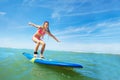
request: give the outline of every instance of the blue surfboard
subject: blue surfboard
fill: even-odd
[[[83,68],[83,66],[79,64],[75,63],[71,63],[58,61],[52,60],[42,59],[34,58],[32,54],[26,53],[24,51],[23,55],[30,60],[35,63],[43,64],[48,65],[56,66],[67,67],[79,68]]]

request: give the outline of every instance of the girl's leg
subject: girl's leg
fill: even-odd
[[[33,40],[36,44],[34,51],[34,57],[37,57],[37,52],[40,45],[39,39],[38,39],[35,37],[33,37]]]
[[[45,49],[45,45],[46,45],[43,41],[38,39],[35,37],[33,37],[33,41],[37,44],[36,45],[34,52],[36,53],[37,52],[40,45],[41,44],[42,45],[41,50],[41,52],[40,57],[43,58],[44,58],[43,54]],[[37,54],[34,54],[34,57],[37,57]]]
[[[40,44],[41,43],[37,42],[35,47],[34,52],[37,52],[40,45]]]
[[[41,46],[42,44],[41,51],[40,57],[43,58],[44,58],[43,54],[45,49],[45,45],[46,45],[41,39],[40,42]]]

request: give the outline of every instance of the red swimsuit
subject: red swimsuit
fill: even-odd
[[[45,35],[45,31],[43,31],[43,28],[39,28],[37,32],[43,36]]]
[[[45,30],[44,32],[43,28],[39,28],[37,31],[37,33],[41,35],[43,37],[45,34]],[[42,40],[39,38],[41,37],[35,34],[33,37],[35,37],[39,40]]]

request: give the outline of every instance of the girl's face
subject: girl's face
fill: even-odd
[[[44,23],[44,27],[47,31],[48,27],[48,23],[46,23],[48,22]]]

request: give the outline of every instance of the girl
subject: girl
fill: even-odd
[[[33,35],[32,39],[36,44],[34,51],[34,57],[37,57],[38,52],[37,54],[37,52],[40,45],[41,44],[42,45],[41,49],[40,58],[44,58],[43,54],[45,47],[46,44],[45,43],[41,38],[43,38],[45,34],[47,34],[57,41],[58,42],[60,41],[52,34],[51,33],[49,29],[49,22],[47,21],[45,21],[43,25],[44,26],[41,26],[34,24],[30,22],[29,21],[29,25],[36,27],[38,29],[34,35]]]

